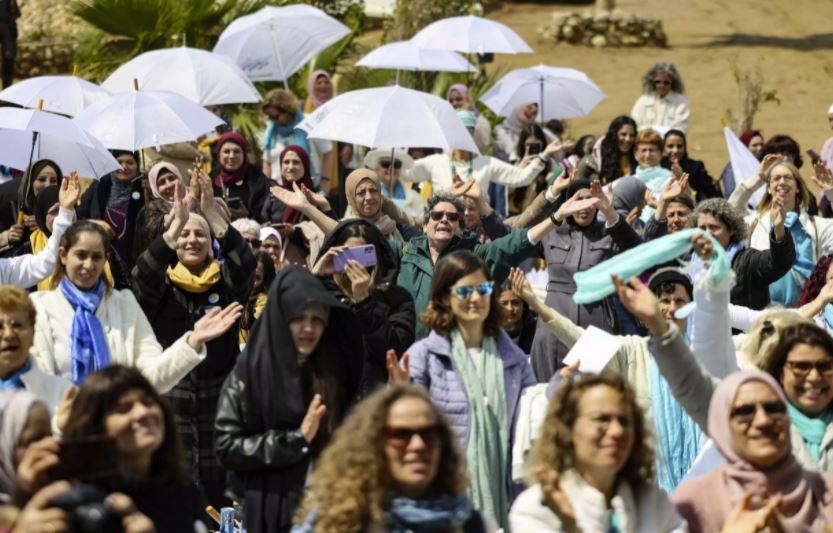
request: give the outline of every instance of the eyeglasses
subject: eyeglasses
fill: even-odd
[[[385,169],[389,169],[391,167],[391,163],[393,163],[389,160],[381,160],[383,161],[379,161],[379,165],[383,168]],[[395,160],[394,159],[393,164],[394,169],[401,169],[403,163],[399,160]]]
[[[246,238],[247,241],[253,249],[258,249],[261,247],[262,241],[258,239],[252,239]]]
[[[762,408],[767,415],[774,418],[783,418],[787,412],[787,407],[782,401],[771,401],[770,402],[752,403],[739,405],[731,410],[730,417],[734,420],[741,423],[746,424],[750,423],[754,418],[758,411],[758,407]]]
[[[494,287],[494,281],[486,281],[475,285],[463,285],[452,287],[452,290],[457,297],[462,300],[470,299],[475,290],[482,296],[489,296],[493,293]]]
[[[585,418],[591,421],[596,426],[605,431],[609,428],[612,423],[615,419],[622,428],[629,429],[633,426],[633,418],[631,415],[623,414],[610,414],[600,413],[602,414],[590,415],[580,415],[579,418]]]
[[[454,212],[444,211],[433,211],[430,213],[430,217],[433,221],[438,222],[443,220],[444,215],[449,222],[455,222],[459,221],[460,217],[460,213],[455,211]]]
[[[795,376],[802,377],[808,375],[812,369],[816,369],[819,374],[828,377],[833,376],[833,360],[825,360],[814,362],[806,361],[786,361],[786,365]]]
[[[658,86],[662,85],[663,86],[668,86],[672,85],[672,81],[668,80],[654,80],[653,83],[654,86]]]
[[[403,449],[407,447],[411,442],[414,436],[418,435],[428,448],[436,445],[439,439],[439,425],[430,426],[421,428],[385,427],[385,435],[389,443],[398,448]]]

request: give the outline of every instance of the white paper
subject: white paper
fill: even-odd
[[[623,342],[622,338],[608,333],[594,326],[589,326],[584,333],[570,350],[563,361],[565,365],[570,365],[580,360],[579,371],[586,373],[599,373],[622,346]]]

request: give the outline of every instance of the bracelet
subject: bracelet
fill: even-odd
[[[542,152],[538,154],[537,154],[539,159],[543,162],[545,163],[548,161],[548,157],[543,154],[545,153]]]
[[[551,221],[555,226],[559,226],[560,224],[557,219],[556,216],[556,212],[552,212],[549,214],[549,218]]]

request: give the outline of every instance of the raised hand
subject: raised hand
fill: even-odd
[[[616,217],[616,213],[612,205],[612,190],[610,197],[605,191],[598,180],[594,180],[591,184],[591,193],[592,197],[598,200],[597,207],[605,216],[608,220],[608,222],[613,222],[612,219]]]
[[[818,298],[822,299],[823,302],[829,303],[833,302],[833,279],[829,279],[822,288],[819,293]]]
[[[630,226],[636,229],[636,225],[642,212],[644,206],[637,205],[630,211],[626,217],[626,223]]]
[[[345,272],[351,283],[352,287],[352,299],[354,303],[358,303],[369,297],[372,278],[364,266],[355,260],[350,260],[347,264]]]
[[[636,277],[630,278],[630,287],[624,283],[620,277],[615,274],[611,276],[618,296],[621,302],[633,315],[647,326],[653,336],[662,336],[667,330],[668,326],[660,310],[658,300],[654,293]]]
[[[694,251],[701,259],[705,261],[710,259],[714,253],[713,245],[706,235],[702,233],[698,233],[692,236],[691,241]]]
[[[318,209],[323,212],[327,212],[331,210],[331,206],[329,202],[325,196],[319,193],[317,193],[311,190],[305,185],[300,186],[302,192],[308,201],[314,206]]]
[[[825,191],[833,189],[833,175],[823,161],[820,160],[813,164],[814,173],[811,178],[821,189]]]
[[[196,322],[192,331],[188,336],[188,344],[196,351],[200,351],[204,343],[208,342],[219,337],[228,331],[242,316],[243,306],[237,302],[233,302],[223,309],[217,308],[212,309]]]
[[[577,172],[577,166],[570,166],[569,171],[566,168],[554,181],[551,187],[551,194],[555,197],[559,196],[562,192],[567,190],[572,182],[575,180]]]
[[[508,277],[513,294],[529,304],[536,298],[529,281],[522,270],[512,267]]]
[[[786,209],[784,203],[784,199],[780,194],[772,197],[770,209],[770,217],[773,228],[776,230],[776,234],[780,231],[782,235],[786,217]]]
[[[400,361],[398,361],[395,350],[391,349],[386,352],[386,365],[390,383],[394,384],[399,383],[410,383],[409,362],[409,353],[404,353]]]
[[[552,156],[564,148],[563,140],[556,138],[547,145],[542,152],[542,155],[547,158]]]
[[[68,388],[63,398],[56,409],[56,425],[59,430],[63,431],[67,423],[73,402],[79,388],[73,385]]]
[[[293,184],[293,190],[291,191],[279,186],[270,187],[271,194],[288,207],[302,212],[306,209],[312,207],[312,204],[299,188],[297,184]]]
[[[781,502],[781,495],[779,494],[769,500],[762,508],[753,511],[748,509],[752,493],[746,493],[741,501],[738,505],[729,515],[724,523],[721,533],[756,533],[764,530],[774,521],[778,521],[777,511]],[[771,530],[777,531],[781,529],[773,529]],[[768,532],[772,529],[766,529]]]
[[[177,180],[175,183],[175,196],[171,203],[171,211],[166,218],[169,222],[168,227],[165,233],[165,240],[172,247],[178,239],[188,220],[190,215],[186,199],[181,197],[181,183]]]
[[[565,366],[560,369],[559,373],[563,378],[568,379],[572,378],[579,373],[579,369],[581,361],[577,360],[570,365]]]
[[[309,405],[308,410],[300,426],[300,433],[308,443],[311,443],[315,437],[320,427],[320,424],[326,412],[326,407],[323,403],[322,398],[320,394],[316,394]]]
[[[470,198],[478,202],[483,199],[482,189],[474,178],[472,177],[465,181],[456,176],[455,183],[450,192],[458,196]]]
[[[778,154],[767,154],[762,160],[759,166],[758,176],[761,180],[765,180],[767,174],[772,166],[785,159],[783,156]]]
[[[556,218],[561,221],[585,209],[593,208],[597,207],[599,203],[599,199],[595,197],[587,198],[579,198],[580,191],[577,191],[574,195],[563,203],[556,213]]]
[[[8,233],[8,240],[11,242],[20,242],[23,238],[25,230],[24,226],[19,224],[14,224],[9,228]]]
[[[81,189],[77,172],[73,170],[70,175],[70,177],[63,180],[60,187],[59,194],[59,204],[61,208],[69,210],[74,210],[81,196]]]
[[[340,252],[346,248],[345,246],[333,246],[326,251],[316,262],[313,266],[312,271],[311,271],[313,275],[321,277],[330,276],[335,273],[334,263],[334,259]]]
[[[569,499],[566,494],[560,487],[560,476],[558,472],[554,470],[542,472],[537,475],[537,480],[541,489],[542,501],[559,519],[562,523],[563,530],[571,533],[580,531],[577,525],[575,511]]]
[[[681,178],[684,172],[677,159],[672,159],[671,171],[673,175],[673,177],[677,179]]]
[[[688,186],[689,174],[683,173],[678,177],[673,177],[666,183],[661,192],[660,196],[661,200],[666,202],[671,199],[684,193]]]

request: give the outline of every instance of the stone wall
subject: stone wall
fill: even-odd
[[[556,12],[552,14],[551,22],[538,30],[544,40],[596,47],[666,47],[668,42],[660,20],[643,18],[617,10],[607,12],[588,13],[568,12]]]
[[[20,79],[36,76],[54,74],[68,74],[72,72],[73,51],[70,45],[46,41],[18,42],[18,51],[15,76]]]

